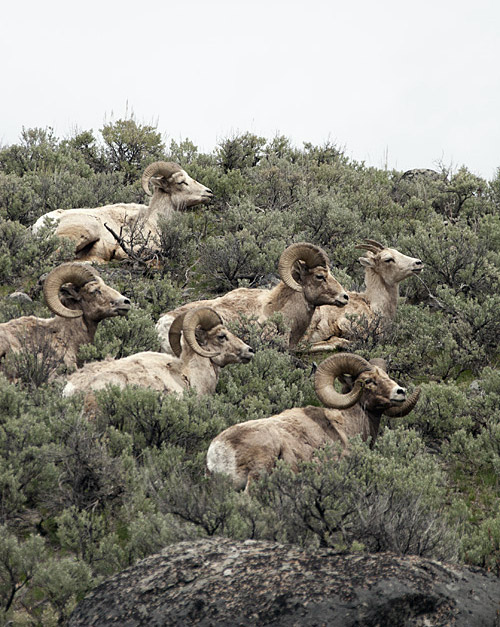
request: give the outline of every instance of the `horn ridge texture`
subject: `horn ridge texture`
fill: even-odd
[[[328,407],[339,409],[345,409],[354,405],[358,400],[362,391],[362,386],[356,381],[352,390],[345,395],[336,391],[334,385],[336,379],[343,374],[348,374],[356,377],[363,372],[371,370],[372,366],[363,358],[357,355],[349,353],[337,353],[322,362],[317,369],[315,377],[315,389],[319,399]]]
[[[218,325],[223,323],[221,317],[214,309],[207,307],[200,307],[187,312],[183,324],[183,331],[185,340],[194,351],[201,356],[210,358],[219,355],[220,351],[207,351],[201,347],[196,338],[196,329],[200,326],[203,330],[207,331]]]
[[[75,318],[83,315],[82,310],[73,310],[68,308],[63,305],[59,296],[59,291],[63,284],[70,283],[81,286],[93,280],[99,276],[95,270],[87,264],[76,262],[69,262],[60,265],[52,270],[47,276],[44,282],[43,289],[44,297],[47,305],[52,312],[62,317],[69,318]]]
[[[322,266],[326,268],[329,266],[329,259],[326,253],[319,247],[313,244],[303,242],[299,242],[291,245],[285,249],[281,255],[278,266],[279,275],[284,283],[289,287],[296,291],[302,291],[302,287],[295,280],[292,275],[293,265],[299,260],[305,262],[308,267]]]
[[[152,194],[149,188],[149,181],[154,176],[161,175],[168,179],[171,176],[182,169],[179,165],[173,162],[158,161],[150,164],[144,170],[141,181],[142,187],[147,195],[151,196]]]

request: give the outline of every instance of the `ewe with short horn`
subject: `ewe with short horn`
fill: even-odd
[[[290,409],[268,418],[249,421],[234,425],[221,433],[210,444],[207,454],[207,468],[209,472],[228,475],[236,488],[241,489],[265,472],[270,473],[279,459],[285,461],[296,471],[300,463],[311,459],[318,449],[335,442],[340,443],[345,450],[349,445],[349,439],[357,435],[366,441],[370,439],[372,446],[376,439],[382,414],[393,416],[403,416],[414,408],[421,390],[416,389],[408,399],[405,389],[389,377],[380,361],[369,362],[360,356],[347,353],[338,353],[328,358],[318,367],[315,377],[315,385],[318,396],[327,407],[322,408],[312,406]],[[334,387],[336,379],[342,379],[345,389],[344,393],[337,392]]]
[[[282,252],[278,266],[281,282],[272,289],[237,288],[222,296],[214,299],[191,302],[161,316],[157,326],[163,351],[172,353],[172,348],[168,339],[170,326],[177,316],[190,310],[202,306],[212,307],[225,322],[237,322],[241,316],[256,317],[258,322],[262,323],[274,313],[281,313],[290,327],[289,343],[290,347],[296,346],[309,324],[316,307],[328,304],[337,307],[344,307],[348,301],[347,293],[330,272],[328,256],[321,248],[309,243],[294,243]]]
[[[356,336],[356,321],[364,320],[365,325],[373,325],[380,334],[395,317],[399,296],[399,283],[410,276],[418,275],[424,266],[420,259],[406,256],[395,249],[384,247],[381,243],[371,239],[365,239],[355,247],[367,251],[365,256],[358,258],[365,271],[366,290],[362,292],[348,292],[349,302],[343,310],[328,305],[315,311],[309,327],[303,338],[310,345],[309,352],[336,350],[340,347],[348,345],[350,336]]]

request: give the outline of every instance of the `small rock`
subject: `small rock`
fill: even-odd
[[[12,293],[7,296],[11,299],[16,301],[22,304],[24,303],[28,303],[32,302],[32,300],[29,295],[23,292],[17,291]]]

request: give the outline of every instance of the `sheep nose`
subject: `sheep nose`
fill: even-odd
[[[116,306],[121,307],[130,307],[131,303],[130,299],[129,299],[125,297],[121,297],[123,298],[116,299],[113,304]]]
[[[405,388],[399,387],[398,389],[397,387],[396,394],[399,395],[406,395],[406,390]]]
[[[415,261],[414,265],[417,267],[422,267],[424,265],[422,261],[419,259]]]

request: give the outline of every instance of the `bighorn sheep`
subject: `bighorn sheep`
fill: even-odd
[[[118,235],[124,230],[130,232],[139,229],[144,239],[151,233],[153,239],[147,243],[152,248],[156,247],[155,240],[158,235],[158,218],[169,219],[174,211],[204,203],[213,197],[212,191],[189,176],[178,164],[170,162],[155,162],[147,166],[142,177],[142,186],[147,195],[152,195],[148,186],[153,185],[154,191],[149,206],[133,203],[108,205],[96,208],[60,209],[45,214],[36,221],[32,228],[35,233],[50,219],[57,223],[55,231],[56,235],[73,240],[76,244],[76,256],[78,260],[105,262],[115,259],[125,259],[126,255],[115,238],[105,225]]]
[[[340,311],[337,307],[326,306],[316,309],[309,327],[304,336],[304,341],[311,344],[309,352],[332,350],[349,343],[344,336],[353,330],[353,321],[348,319],[349,314],[364,317],[369,321],[379,317],[383,324],[395,318],[399,295],[399,283],[406,278],[419,273],[424,268],[421,259],[409,257],[392,248],[388,248],[374,240],[366,239],[356,247],[366,250],[366,256],[360,257],[359,261],[365,268],[365,280],[366,290],[360,293],[349,291],[349,303]]]
[[[44,282],[43,289],[46,304],[56,316],[50,319],[29,316],[13,319],[0,325],[0,360],[9,352],[19,352],[24,346],[35,350],[40,343],[48,344],[55,360],[63,362],[69,367],[76,367],[78,349],[83,344],[92,342],[99,322],[107,318],[126,315],[130,308],[130,300],[104,283],[95,270],[89,265],[77,262],[69,262],[54,268],[47,276]]]
[[[289,341],[290,347],[296,346],[309,324],[316,307],[326,304],[337,307],[344,307],[348,301],[348,296],[343,288],[330,273],[328,257],[322,249],[309,243],[295,243],[288,247],[282,254],[279,261],[279,273],[282,280],[274,289],[260,289],[238,288],[220,297],[210,300],[191,302],[161,316],[156,326],[164,352],[171,352],[168,340],[168,329],[177,315],[199,306],[209,306],[214,308],[226,322],[238,320],[240,314],[257,317],[257,321],[261,323],[274,313],[280,312],[290,326],[290,334]]]
[[[156,352],[143,352],[121,359],[87,364],[69,377],[63,393],[66,397],[75,393],[101,389],[110,384],[121,386],[134,385],[151,388],[162,392],[182,394],[184,390],[191,388],[202,394],[211,394],[215,392],[220,369],[231,363],[248,363],[254,355],[253,349],[225,328],[219,315],[213,309],[202,307],[177,316],[170,330],[170,340],[176,357]],[[185,339],[184,345],[181,350],[181,333]]]
[[[209,472],[227,474],[236,488],[242,489],[263,472],[271,472],[277,461],[282,458],[296,472],[299,462],[311,460],[316,450],[330,443],[339,442],[345,451],[348,447],[349,439],[359,434],[364,441],[370,438],[372,445],[377,437],[382,414],[393,417],[404,416],[412,410],[418,399],[420,392],[419,387],[407,398],[405,389],[401,387],[387,375],[384,360],[378,359],[369,362],[357,355],[346,353],[337,353],[321,363],[315,374],[315,386],[318,397],[327,408],[310,406],[290,409],[269,418],[253,420],[234,425],[223,431],[211,442],[207,454],[207,467]],[[343,382],[343,393],[337,392],[333,386],[337,378]]]

